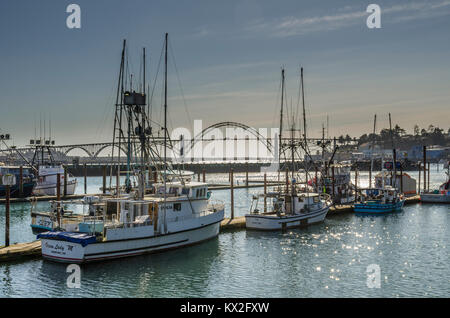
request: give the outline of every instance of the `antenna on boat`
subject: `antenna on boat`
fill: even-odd
[[[391,115],[389,112],[389,122],[391,138],[393,154],[393,167],[394,175],[393,179],[391,176],[391,186],[397,187],[396,186],[397,175],[396,166],[396,150],[394,144],[394,138],[392,128],[391,119]]]
[[[375,144],[375,140],[376,134],[375,136],[376,130],[376,113],[374,116],[374,123],[373,130],[371,152],[371,159],[369,175],[369,188],[373,187],[372,186],[372,180],[373,162],[373,153]]]

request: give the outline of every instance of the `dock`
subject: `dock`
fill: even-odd
[[[34,257],[41,257],[41,241],[37,240],[36,241],[25,243],[19,243],[11,245],[7,247],[0,247],[0,262],[20,260],[20,259]]]
[[[57,200],[57,196],[32,196],[34,197],[18,198],[10,198],[10,203],[19,203],[41,201],[52,201]],[[72,200],[81,199],[87,196],[109,196],[101,193],[99,194],[75,194],[71,195],[61,196],[61,200]],[[4,198],[0,198],[0,204],[5,204],[6,199]]]

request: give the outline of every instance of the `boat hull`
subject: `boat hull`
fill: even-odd
[[[404,204],[405,200],[400,200],[399,202],[393,203],[381,204],[383,203],[362,203],[354,204],[354,212],[358,213],[377,214],[393,212],[400,211],[402,208]]]
[[[327,206],[319,210],[310,213],[282,216],[258,214],[249,214],[245,215],[246,221],[246,229],[263,230],[280,230],[288,228],[292,228],[305,226],[316,223],[322,222],[325,218],[330,208],[331,207]]]
[[[34,195],[39,196],[56,196],[57,194],[57,187],[56,183],[52,183],[40,184],[38,183],[35,188],[33,192]],[[75,193],[77,182],[77,180],[69,180],[67,184],[67,195],[72,195]],[[64,191],[64,186],[65,185],[61,184],[60,189],[60,194],[63,195]]]
[[[23,193],[24,194],[20,195],[20,189],[18,184],[15,185],[10,187],[10,197],[13,198],[24,198],[29,197],[32,195],[33,189],[35,186],[35,182],[31,182],[27,183],[24,183],[23,186]],[[0,197],[5,197],[6,195],[6,187],[2,185],[0,185]]]
[[[196,244],[213,238],[218,235],[220,227],[220,221],[224,218],[222,213],[222,218],[212,223],[199,227],[178,232],[149,237],[130,239],[111,241],[98,242],[84,246],[78,243],[69,242],[61,240],[42,239],[42,257],[48,260],[66,263],[82,263],[100,261],[133,256],[164,251],[183,247]]]
[[[424,203],[450,203],[450,195],[440,194],[425,193],[420,195],[420,201]]]

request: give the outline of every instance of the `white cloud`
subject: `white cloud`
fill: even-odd
[[[335,30],[357,24],[364,25],[368,14],[365,6],[358,9],[351,7],[345,7],[345,9],[339,9],[336,14],[308,17],[299,17],[289,16],[269,21],[260,21],[250,24],[246,27],[246,31],[251,32],[258,32],[270,35],[274,37],[286,37],[314,32]],[[437,1],[411,2],[387,7],[381,6],[382,19],[383,23],[396,23],[420,19],[426,19],[439,16],[450,15],[450,0],[441,0]],[[388,14],[388,19],[383,16]]]

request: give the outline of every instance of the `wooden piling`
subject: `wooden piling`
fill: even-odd
[[[316,192],[319,192],[319,188],[318,177],[318,169],[316,165],[315,167],[315,178]]]
[[[431,171],[430,166],[430,162],[428,162],[428,175],[427,186],[427,190],[430,191],[430,169]]]
[[[206,173],[205,169],[202,169],[203,179],[203,183],[206,183]]]
[[[358,184],[357,186],[358,178],[358,170],[356,166],[355,171],[355,202],[357,202],[358,196]]]
[[[427,177],[426,179],[426,146],[423,146],[423,167],[424,171],[423,169],[424,175],[424,185],[423,190],[425,193],[426,189],[426,185],[427,187],[426,181]]]
[[[334,160],[332,163],[332,192],[333,200],[334,202],[335,194],[335,171]]]
[[[400,166],[400,193],[403,193],[403,168],[404,167]]]
[[[19,193],[20,197],[23,197],[24,194],[23,189],[23,166],[20,166],[19,179]]]
[[[267,212],[267,197],[266,199],[267,191],[267,175],[268,174],[264,173],[264,212]]]
[[[63,195],[65,198],[67,195],[67,168],[68,167],[64,166],[64,180]]]
[[[419,161],[419,165],[418,170],[419,170],[418,185],[418,194],[420,194],[420,190],[421,178],[421,164]]]
[[[285,178],[286,190],[286,194],[290,193],[289,192],[289,170],[290,169],[286,168],[285,173]]]
[[[57,195],[57,215],[58,227],[60,227],[60,210],[61,192],[61,177],[60,173],[57,173],[57,183],[56,187],[57,187],[56,191]]]
[[[106,194],[106,174],[107,170],[106,168],[108,167],[104,166],[102,167],[103,173],[103,182],[102,193],[105,194]]]
[[[248,179],[248,164],[246,161],[246,180],[245,184],[248,188],[248,182],[249,184]]]
[[[5,245],[7,248],[10,244],[10,186],[8,185],[5,186],[6,190],[6,194],[5,211]]]
[[[120,197],[120,165],[117,166],[116,183],[116,196],[119,197]],[[117,205],[117,211],[119,211],[119,202]]]
[[[85,162],[84,164],[84,170],[83,168],[84,172],[84,193],[87,194],[87,166]]]
[[[200,182],[200,171],[198,174],[198,182]]]
[[[230,183],[231,207],[231,219],[235,218],[234,217],[234,189],[233,172],[233,168],[231,168],[230,173]]]

